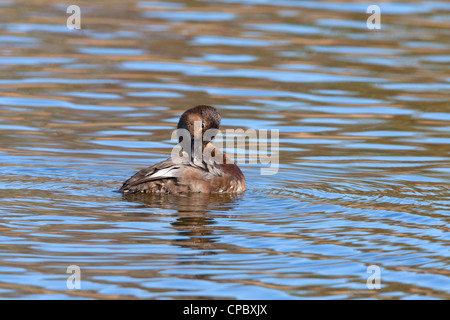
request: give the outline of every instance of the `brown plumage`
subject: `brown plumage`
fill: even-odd
[[[179,134],[179,140],[183,148],[181,153],[185,158],[179,159],[170,158],[138,172],[124,183],[119,191],[125,194],[142,192],[147,193],[181,193],[196,192],[207,193],[240,192],[245,191],[246,187],[245,178],[238,166],[220,150],[214,147],[211,142],[219,128],[221,118],[215,107],[200,105],[184,112],[180,118],[177,128],[186,130],[184,136]]]

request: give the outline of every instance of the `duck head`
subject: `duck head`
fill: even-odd
[[[183,130],[178,130],[178,137],[184,151],[188,152],[191,156],[191,161],[197,160],[201,159],[202,152],[206,145],[214,139],[220,127],[221,117],[216,108],[206,105],[199,105],[190,109],[189,109],[182,114],[178,123],[177,129],[185,129]],[[190,143],[184,139],[190,139]]]

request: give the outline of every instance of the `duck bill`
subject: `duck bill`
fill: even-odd
[[[191,162],[192,162],[197,165],[201,165],[203,160],[202,151],[203,153],[203,137],[202,122],[200,121],[195,121],[194,124],[194,136],[192,140],[191,141]]]

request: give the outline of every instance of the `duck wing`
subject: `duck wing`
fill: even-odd
[[[140,191],[140,187],[139,189],[138,186],[148,182],[157,180],[179,178],[179,170],[182,164],[176,164],[169,158],[150,167],[145,168],[141,170],[124,182],[122,186],[118,191],[123,193],[136,192]]]
[[[184,185],[188,186],[191,182],[190,180],[201,176],[204,180],[208,181],[223,174],[220,164],[215,161],[214,157],[203,156],[202,161],[190,161],[188,156],[185,156],[183,161],[175,162],[170,158],[164,161],[158,163],[150,167],[142,169],[126,181],[118,191],[124,193],[147,192],[166,192],[169,186],[178,185]]]

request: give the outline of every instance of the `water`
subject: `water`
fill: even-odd
[[[82,13],[82,30],[68,30],[65,4],[44,0],[37,4],[21,1],[0,2],[0,133],[0,298],[31,299],[108,299],[125,298],[176,299],[186,298],[231,299],[450,299],[450,147],[449,5],[446,1],[381,3],[381,30],[367,30],[366,2],[341,3],[322,1],[112,1],[78,2]],[[274,175],[260,175],[260,163],[241,164],[249,189],[242,195],[155,196],[126,198],[116,192],[123,181],[140,169],[167,158],[174,144],[170,137],[181,112],[200,103],[217,106],[223,117],[223,128],[280,129],[279,171]],[[77,265],[81,272],[81,290],[69,290],[67,267]],[[381,289],[369,289],[367,283],[371,264],[381,271]]]

